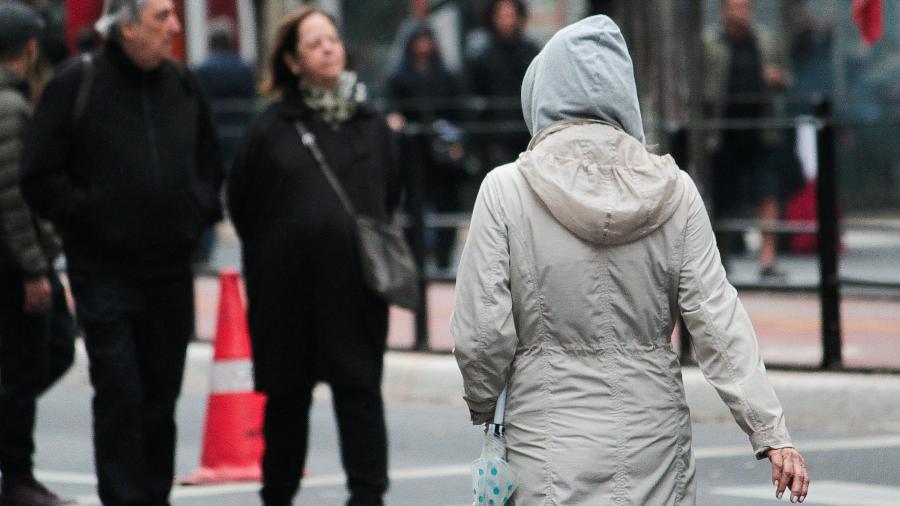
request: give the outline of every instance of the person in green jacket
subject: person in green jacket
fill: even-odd
[[[74,355],[73,327],[64,292],[53,266],[53,259],[60,253],[60,242],[50,225],[33,214],[22,197],[19,185],[20,165],[25,133],[31,118],[28,77],[37,61],[38,51],[37,37],[42,28],[40,18],[30,8],[14,3],[0,4],[0,470],[2,477],[0,504],[7,506],[38,506],[75,504],[61,499],[44,487],[33,477],[34,430],[37,398],[63,375],[72,363]]]

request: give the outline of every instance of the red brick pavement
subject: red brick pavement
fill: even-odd
[[[741,294],[741,298],[755,326],[765,361],[770,364],[801,365],[817,365],[821,359],[819,304],[816,295],[778,294],[753,292]],[[842,302],[843,353],[845,366],[866,368],[879,367],[900,368],[900,301],[849,299]],[[453,305],[453,284],[432,284],[428,289],[430,345],[435,351],[448,351],[453,347],[448,325]],[[218,292],[218,280],[211,278],[197,278],[197,334],[202,339],[210,339],[214,333]],[[389,343],[392,348],[409,348],[414,341],[413,315],[408,311],[394,308],[391,312]]]

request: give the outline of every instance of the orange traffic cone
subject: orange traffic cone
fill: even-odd
[[[235,481],[257,481],[261,479],[261,469],[260,465],[263,449],[262,427],[265,397],[253,391],[251,352],[245,312],[239,289],[239,276],[237,272],[230,271],[221,273],[221,290],[211,378],[211,391],[208,404],[200,467],[182,483],[195,484]]]

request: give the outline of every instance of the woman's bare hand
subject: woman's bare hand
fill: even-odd
[[[770,449],[767,454],[772,466],[772,477],[776,490],[776,498],[781,499],[786,488],[790,490],[791,502],[803,502],[808,493],[810,479],[804,458],[796,449],[792,448]]]

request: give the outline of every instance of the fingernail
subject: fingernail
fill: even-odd
[[[783,493],[784,492],[778,492],[776,496],[778,500],[782,499]]]
[[[805,500],[806,496],[801,496],[799,500],[800,503],[803,503]]]
[[[792,496],[791,498],[791,502],[794,503],[796,503],[798,499],[797,496]]]

